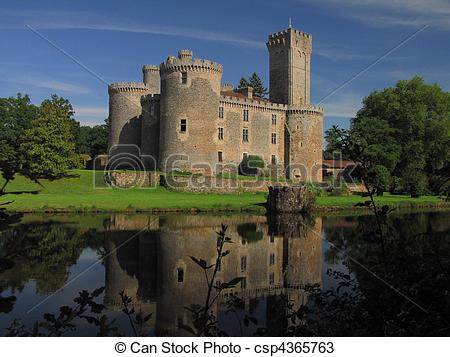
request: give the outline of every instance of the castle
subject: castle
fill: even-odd
[[[133,307],[144,315],[152,314],[150,321],[142,327],[152,329],[156,335],[167,334],[171,336],[186,335],[179,326],[191,323],[191,315],[185,307],[205,302],[207,290],[204,273],[192,260],[190,256],[201,258],[214,265],[217,255],[216,231],[220,231],[222,223],[228,226],[227,234],[234,243],[227,246],[228,254],[221,262],[215,282],[228,282],[237,277],[242,277],[241,282],[234,287],[223,291],[211,308],[218,320],[219,327],[227,318],[227,295],[242,298],[241,308],[247,312],[252,311],[262,317],[259,323],[269,329],[277,327],[269,321],[277,321],[281,316],[273,316],[274,312],[285,313],[276,308],[281,301],[276,298],[285,295],[296,309],[308,302],[309,295],[305,287],[322,283],[322,252],[321,243],[322,217],[306,218],[300,215],[256,216],[242,214],[229,216],[221,215],[172,216],[136,215],[113,215],[106,226],[105,237],[106,256],[105,261],[105,290],[104,303],[109,309],[119,311],[123,308],[119,293],[123,290],[132,300]],[[251,330],[242,325],[241,334],[251,335]],[[136,238],[125,244],[131,235]],[[272,330],[273,335],[280,334]]]
[[[143,83],[114,83],[108,86],[110,131],[109,136],[109,148],[128,147],[139,148],[140,154],[150,160],[146,165],[163,171],[180,170],[193,172],[202,170],[209,174],[214,174],[238,167],[245,156],[254,155],[261,157],[270,171],[294,180],[304,181],[308,180],[317,181],[321,180],[322,152],[323,108],[310,104],[310,70],[312,43],[312,35],[291,28],[269,35],[267,43],[269,54],[270,80],[270,100],[254,96],[251,87],[239,92],[235,91],[231,85],[221,85],[223,68],[221,64],[208,60],[194,59],[191,50],[180,50],[177,57],[171,56],[159,66],[143,65]]]

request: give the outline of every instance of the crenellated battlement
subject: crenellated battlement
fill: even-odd
[[[122,92],[127,93],[140,93],[144,94],[148,91],[148,87],[142,82],[115,82],[117,83],[113,83],[108,86],[108,92],[109,94]]]
[[[159,72],[159,66],[155,65],[144,65],[142,69],[143,73],[152,72]]]
[[[304,105],[302,106],[289,106],[287,109],[287,114],[314,114],[323,115],[324,111],[322,107],[314,105]]]
[[[185,49],[178,51],[178,58],[181,60],[192,60],[193,56],[193,51]]]
[[[234,85],[232,84],[227,83],[223,83],[222,85],[221,83],[221,91],[233,91],[234,89]]]
[[[272,46],[284,45],[289,44],[290,38],[291,35],[303,38],[307,41],[310,42],[312,41],[312,36],[310,33],[306,33],[295,29],[293,28],[289,28],[289,29],[282,31],[270,34],[268,38],[267,46],[271,47]]]
[[[159,101],[161,96],[159,95],[161,94],[148,94],[141,97],[141,103],[144,103],[154,101]]]
[[[154,158],[152,162],[145,163],[149,168],[164,171],[177,169],[183,171],[204,170],[196,166],[199,162],[208,165],[204,175],[214,175],[225,170],[229,166],[238,167],[244,155],[250,153],[260,156],[267,165],[267,172],[280,174],[293,181],[320,180],[315,169],[322,164],[323,107],[311,105],[310,86],[312,35],[290,27],[286,30],[270,34],[267,43],[269,55],[269,83],[270,93],[268,99],[256,96],[252,87],[246,86],[239,91],[231,84],[222,82],[223,64],[206,59],[194,58],[192,50],[181,49],[158,64],[143,64],[142,69],[142,82],[123,82],[113,83],[108,86],[110,131],[108,142],[109,147],[120,145],[138,147],[143,155]],[[170,162],[174,154],[184,154],[190,159]]]
[[[281,31],[270,34],[269,35],[269,39],[274,39],[287,36],[289,33],[289,31],[293,32],[295,34],[308,38],[312,38],[312,34],[300,31],[296,29],[292,28],[290,29]]]
[[[223,69],[221,64],[214,62],[210,60],[196,59],[178,58],[171,56],[165,62],[161,63],[160,68],[161,73],[173,72],[194,71],[204,72],[206,71],[223,73],[222,72]]]
[[[249,107],[256,108],[262,110],[271,110],[271,111],[275,110],[286,111],[287,109],[287,105],[279,103],[274,103],[266,100],[262,100],[257,98],[252,99],[244,97],[245,98],[237,97],[233,96],[221,95],[220,99],[220,103],[233,106],[244,107]]]

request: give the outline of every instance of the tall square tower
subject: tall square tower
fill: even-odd
[[[306,105],[310,104],[310,63],[312,47],[312,35],[305,33],[290,27],[286,30],[269,35],[267,45],[269,52],[269,59],[270,73],[269,77],[270,93],[270,101],[292,105]]]

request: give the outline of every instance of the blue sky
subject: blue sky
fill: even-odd
[[[256,70],[268,84],[268,56],[265,44],[268,34],[287,28],[289,16],[294,27],[313,34],[312,83],[312,101],[316,103],[416,32],[421,31],[320,103],[326,110],[325,129],[335,124],[345,127],[361,105],[361,99],[373,90],[394,85],[397,80],[410,78],[419,73],[427,82],[439,84],[450,92],[450,0],[281,0],[175,1],[91,1],[2,1],[0,9],[0,97],[14,96],[17,92],[28,93],[36,104],[54,92],[69,99],[74,106],[76,119],[87,125],[102,123],[108,112],[107,83],[119,81],[141,81],[142,64],[158,64],[181,48],[193,49],[195,57],[211,59],[222,63],[224,67],[223,82],[236,84],[241,76],[247,76]],[[31,30],[27,24],[73,58],[69,58]]]

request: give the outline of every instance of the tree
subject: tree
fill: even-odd
[[[0,98],[0,169],[2,176],[5,181],[0,190],[0,194],[3,193],[6,186],[21,170],[23,162],[23,157],[20,151],[20,147],[25,138],[24,131],[31,127],[31,122],[37,115],[39,108],[31,104],[30,98],[26,95],[24,96],[19,93],[16,97],[4,98]]]
[[[106,154],[108,145],[108,134],[109,134],[108,130],[107,125],[96,125],[90,129],[88,139],[89,149],[90,149],[89,153],[92,159],[101,154]]]
[[[349,135],[363,147],[368,160],[383,171],[384,178],[382,181],[386,182],[386,170],[390,173],[389,186],[391,191],[401,193],[408,193],[415,196],[423,194],[430,190],[437,195],[442,187],[448,182],[448,175],[450,164],[450,93],[444,91],[437,85],[428,85],[419,77],[415,77],[410,80],[400,80],[395,87],[373,92],[363,100],[363,106],[352,120]]]
[[[237,89],[236,90],[240,92],[250,86],[251,87],[253,88],[253,95],[259,97],[264,98],[266,97],[268,93],[267,88],[265,88],[263,82],[256,72],[255,74],[255,72],[247,79],[243,77],[241,78]]]
[[[72,114],[71,104],[66,100],[57,96],[52,96],[51,100],[44,100],[41,104],[38,117],[32,120],[31,127],[25,130],[25,140],[20,146],[20,150],[24,158],[21,173],[30,178],[36,180],[45,178],[50,179],[57,179],[65,176],[68,170],[79,165],[78,157],[75,151],[75,146],[72,133],[73,123],[70,119]]]
[[[325,137],[326,145],[325,149],[323,153],[324,159],[328,160],[332,160],[335,159],[335,153],[339,153],[342,159],[347,160],[349,159],[342,150],[341,143],[339,137],[336,132],[332,129],[329,129],[325,131]]]
[[[106,154],[108,143],[108,132],[107,125],[106,124],[102,125],[97,125],[92,127],[86,126],[81,126],[80,129],[78,138],[76,139],[77,147],[77,153],[82,154],[88,154],[91,158],[95,158],[97,156],[101,154]]]

